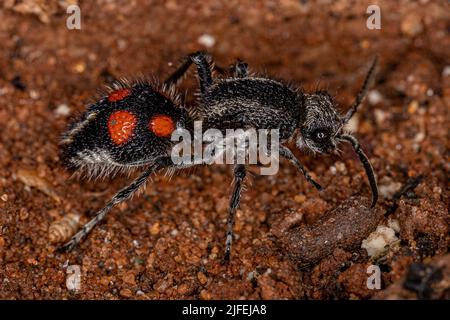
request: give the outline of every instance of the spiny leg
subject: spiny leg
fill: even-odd
[[[350,143],[357,154],[364,168],[369,181],[372,192],[372,196],[371,209],[376,205],[378,197],[378,188],[375,174],[372,166],[368,158],[365,154],[361,148],[359,143],[357,139],[351,135],[347,134],[343,134],[340,138]]]
[[[224,76],[229,76],[230,74],[237,78],[244,78],[248,76],[248,64],[242,60],[238,59],[235,63],[231,65],[227,68],[224,68],[214,64],[214,71],[215,71]]]
[[[164,82],[164,84],[169,86],[176,85],[183,77],[186,73],[189,68],[192,64],[192,59],[189,57],[192,55],[188,55],[181,64]]]
[[[234,77],[243,78],[248,76],[248,64],[240,59],[228,68],[224,68],[212,63],[212,59],[205,53],[201,52],[197,52],[191,54],[187,56],[181,64],[163,83],[170,86],[177,84],[184,76],[196,57],[203,55],[206,59],[206,63],[209,63],[209,67],[215,71],[222,75],[227,75],[227,73],[231,73]]]
[[[100,210],[96,214],[89,222],[84,225],[82,229],[71,238],[61,249],[65,251],[71,251],[77,244],[81,242],[96,225],[103,220],[106,215],[113,207],[122,202],[127,200],[147,182],[152,173],[156,172],[159,169],[164,168],[164,166],[160,164],[155,164],[150,167],[142,174],[130,184],[122,189]]]
[[[207,88],[212,84],[212,64],[210,61],[210,57],[204,52],[199,51],[188,55],[183,63],[179,66],[175,72],[164,81],[164,84],[171,86],[176,84],[184,75],[192,64],[193,63],[197,66],[197,70],[200,84],[200,89],[202,94],[206,92]]]
[[[303,165],[295,156],[292,152],[291,150],[284,146],[280,145],[280,150],[279,148],[280,154],[281,156],[289,160],[298,170],[302,172],[306,180],[316,188],[317,190],[322,191],[323,189],[321,185],[312,179]]]
[[[240,198],[244,179],[247,171],[246,166],[242,164],[237,164],[234,169],[234,177],[232,193],[230,200],[229,207],[227,222],[226,245],[225,254],[222,262],[228,262],[230,259],[231,248],[233,236],[233,230],[235,219],[235,214],[240,202]]]
[[[248,64],[245,62],[241,60],[237,60],[231,67],[230,70],[236,78],[244,78],[248,76]]]

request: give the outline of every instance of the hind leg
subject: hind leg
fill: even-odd
[[[97,224],[101,222],[112,208],[130,198],[139,190],[144,186],[152,174],[162,169],[172,167],[176,169],[179,169],[187,167],[187,165],[173,165],[170,158],[164,158],[152,165],[142,174],[127,186],[125,187],[115,194],[113,198],[100,210],[99,210],[91,220],[83,226],[81,230],[77,233],[65,244],[60,248],[63,250],[70,251],[76,247],[89,233]]]
[[[172,85],[176,85],[178,82],[185,74],[189,68],[193,63],[197,66],[197,70],[199,79],[201,94],[205,93],[206,91],[212,83],[212,64],[210,61],[210,57],[204,52],[199,51],[188,55],[185,60],[177,69],[177,70],[164,81],[164,84],[171,86]]]
[[[248,76],[248,64],[241,60],[237,60],[228,70],[225,68],[220,67],[214,64],[210,56],[203,52],[196,52],[188,55],[177,69],[164,81],[164,84],[171,86],[172,85],[176,85],[184,76],[189,68],[193,63],[197,66],[199,75],[200,87],[206,87],[212,83],[212,69],[223,75],[230,73],[235,77],[243,78]]]

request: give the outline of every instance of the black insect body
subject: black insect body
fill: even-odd
[[[190,54],[180,68],[165,82],[169,84],[176,84],[192,64],[196,64],[200,89],[200,105],[198,109],[205,130],[210,128],[223,129],[280,129],[280,155],[293,163],[313,186],[321,191],[322,187],[310,177],[303,165],[287,147],[282,144],[291,139],[295,139],[297,147],[301,148],[305,147],[315,152],[328,154],[336,150],[337,144],[341,141],[349,142],[353,147],[364,167],[368,176],[372,192],[372,208],[377,203],[378,190],[374,171],[367,157],[362,150],[356,138],[344,131],[344,125],[348,122],[364,99],[369,85],[374,75],[377,59],[374,59],[360,91],[346,115],[340,116],[336,109],[336,104],[332,98],[327,92],[321,91],[310,94],[306,94],[281,82],[266,78],[249,76],[246,63],[239,62],[234,65],[234,77],[213,80],[212,75],[213,65],[208,55],[202,52]],[[237,164],[234,171],[234,185],[229,207],[226,249],[225,258],[228,259],[230,253],[235,213],[239,204],[241,189],[246,173],[245,165]]]
[[[78,121],[71,126],[62,140],[63,156],[68,167],[85,170],[92,175],[104,174],[112,170],[128,169],[134,167],[145,167],[145,172],[129,185],[120,191],[64,247],[70,250],[117,204],[130,198],[132,194],[145,184],[151,174],[164,168],[179,169],[187,166],[173,164],[170,155],[172,144],[169,137],[176,128],[192,129],[193,120],[201,120],[204,131],[210,128],[221,129],[280,129],[280,155],[294,164],[311,184],[321,190],[320,185],[312,179],[301,163],[283,143],[294,138],[299,148],[306,148],[319,153],[329,153],[335,150],[338,143],[343,140],[351,143],[363,164],[369,179],[372,190],[372,207],[377,201],[377,185],[371,165],[354,137],[344,132],[343,127],[356,111],[364,97],[375,68],[376,59],[372,65],[357,99],[345,116],[341,117],[337,112],[333,99],[325,92],[306,94],[280,82],[266,78],[249,76],[245,62],[238,61],[231,69],[232,76],[212,79],[213,64],[205,53],[198,52],[188,56],[185,61],[165,82],[165,88],[173,88],[184,75],[193,62],[197,67],[200,91],[200,100],[193,113],[188,113],[172,95],[143,82],[133,85],[122,84],[114,91],[87,110]],[[246,174],[246,165],[236,164],[234,170],[233,188],[229,206],[225,259],[228,260],[230,254],[235,213],[239,204],[242,187]],[[224,71],[216,66],[217,71]]]

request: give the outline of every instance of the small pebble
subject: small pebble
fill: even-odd
[[[423,30],[423,25],[420,16],[414,12],[409,14],[404,17],[401,23],[401,32],[409,37],[413,37],[419,35]]]
[[[388,222],[388,227],[389,227],[395,231],[397,233],[401,232],[400,231],[400,225],[398,220],[396,219],[389,219]]]
[[[433,187],[433,193],[440,195],[442,194],[442,188],[441,188],[437,186]]]
[[[347,169],[345,163],[344,163],[340,161],[339,161],[335,163],[336,170],[341,173],[345,174],[347,173]]]
[[[156,257],[156,255],[154,252],[150,254],[147,259],[146,264],[147,267],[150,268],[152,267]]]
[[[68,105],[66,104],[60,104],[55,110],[55,114],[58,116],[67,116],[69,115],[71,111]]]
[[[351,132],[355,132],[358,131],[359,123],[359,118],[357,114],[355,114],[347,123],[345,126],[345,129]]]
[[[8,195],[6,194],[4,194],[0,197],[2,201],[7,202],[8,200]]]
[[[153,235],[158,235],[160,231],[160,224],[157,222],[152,225],[150,229],[150,233]]]
[[[205,289],[201,291],[200,294],[200,299],[205,300],[211,300],[212,298],[211,294]]]
[[[20,220],[23,221],[27,219],[29,215],[29,213],[27,209],[23,207],[23,208],[20,209],[19,216]]]
[[[186,295],[189,291],[189,285],[186,283],[182,283],[182,284],[178,286],[177,291],[180,295]]]
[[[378,226],[376,230],[372,233],[367,238],[362,241],[361,248],[366,249],[367,252],[370,258],[377,258],[381,256],[386,253],[393,244],[398,242],[400,240],[396,237],[394,229],[384,226]]]
[[[126,284],[134,285],[136,284],[135,279],[135,274],[131,272],[127,273],[122,277],[123,282],[128,283]]]
[[[416,113],[419,107],[419,102],[417,100],[413,100],[409,103],[408,108],[408,112],[409,114],[413,114]]]
[[[297,195],[294,197],[294,201],[300,204],[305,202],[306,200],[306,196],[302,194],[303,195]]]
[[[164,293],[169,287],[171,284],[168,280],[164,279],[160,279],[154,286],[154,289],[160,293]]]
[[[381,94],[378,90],[370,90],[367,97],[368,98],[368,102],[372,105],[375,105],[379,103],[383,100],[383,96]]]
[[[117,42],[117,46],[120,51],[122,51],[126,49],[127,47],[127,41],[123,39],[119,39]]]
[[[398,191],[399,191],[402,186],[403,185],[399,182],[392,181],[391,179],[386,179],[386,182],[384,179],[379,185],[379,195],[387,199],[392,198],[393,195]]]
[[[140,248],[140,244],[137,240],[133,240],[132,243],[135,248]]]
[[[119,291],[120,296],[121,296],[125,298],[130,298],[133,294],[131,290],[129,289],[123,289]]]
[[[0,96],[7,94],[9,91],[10,90],[6,87],[1,87],[0,90]]]
[[[199,281],[202,285],[205,285],[208,281],[208,280],[205,274],[201,272],[198,272],[197,275],[197,277]]]
[[[445,77],[450,76],[450,66],[445,66],[442,72],[442,76]]]
[[[387,118],[388,114],[384,111],[380,109],[375,109],[374,112],[375,120],[377,124],[377,125],[382,126],[384,123],[385,125],[385,121]]]
[[[107,286],[111,283],[111,281],[112,277],[110,276],[104,276],[102,277],[101,277],[99,281],[100,283],[101,284],[106,287]]]
[[[76,73],[83,73],[85,71],[86,67],[86,63],[82,61],[81,61],[77,63],[73,66],[72,70]]]
[[[40,96],[37,90],[30,90],[29,93],[31,99],[35,100],[39,99]]]
[[[199,38],[198,36],[197,42],[201,45],[205,46],[206,48],[210,48],[214,46],[216,42],[216,40],[212,35],[208,34],[204,33],[206,34],[202,34]]]

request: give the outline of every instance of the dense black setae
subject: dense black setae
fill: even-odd
[[[180,106],[178,96],[165,86],[157,86],[146,80],[140,80],[135,82],[121,81],[116,82],[100,100],[88,107],[86,111],[77,119],[71,123],[61,139],[61,157],[66,167],[77,173],[84,174],[91,178],[110,176],[117,172],[124,171],[154,163],[158,158],[169,157],[174,143],[169,139],[174,129],[188,127],[190,118],[186,110]]]

